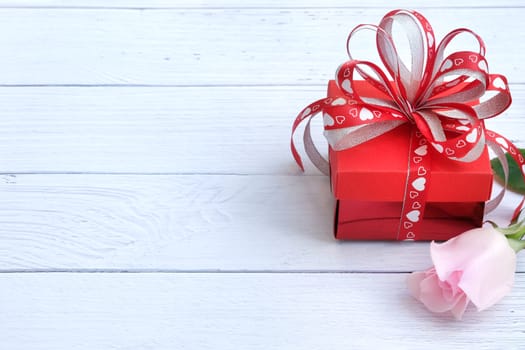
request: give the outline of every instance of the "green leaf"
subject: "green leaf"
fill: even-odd
[[[525,194],[525,185],[521,171],[516,163],[510,154],[506,153],[505,155],[509,164],[509,176],[508,189],[518,193]],[[504,183],[504,175],[501,163],[497,157],[491,160],[491,165],[494,172],[496,178],[500,183]],[[524,157],[525,155],[525,149],[518,149]]]

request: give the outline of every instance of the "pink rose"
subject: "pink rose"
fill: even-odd
[[[511,290],[513,284],[516,267],[516,253],[503,233],[490,226],[473,229],[440,244],[432,242],[430,247],[431,255],[434,266],[426,271],[412,273],[408,278],[408,287],[414,297],[422,302],[430,311],[440,313],[449,311],[460,320],[470,300],[477,307],[478,311],[488,308],[497,302]]]

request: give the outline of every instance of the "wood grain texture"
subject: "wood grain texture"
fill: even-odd
[[[312,9],[254,8],[166,9],[162,10],[126,9],[11,9],[0,10],[0,47],[4,48],[0,55],[0,85],[64,84],[97,85],[135,85],[139,84],[188,86],[201,85],[240,85],[323,84],[332,77],[337,67],[347,59],[345,45],[348,32],[359,23],[377,23],[385,13],[385,8],[324,8]],[[423,11],[435,28],[437,39],[456,27],[470,27],[485,39],[488,50],[487,58],[492,70],[510,76],[513,83],[525,83],[525,74],[520,53],[525,51],[525,43],[520,18],[525,17],[525,7],[476,8],[459,7],[455,8],[428,8]],[[363,54],[370,54],[373,49],[371,44]],[[509,20],[509,13],[513,14],[517,20]],[[504,31],[506,40],[500,39]]]
[[[525,277],[518,274],[516,289],[495,307],[481,313],[468,309],[463,322],[456,322],[448,316],[433,316],[408,295],[405,285],[406,274],[213,274],[0,274],[0,320],[3,342],[9,344],[9,350],[47,349],[239,349],[248,347],[252,349],[456,349],[520,349],[525,339],[525,312],[521,295],[525,292]]]
[[[0,186],[0,271],[62,270],[203,271],[368,271],[403,272],[426,268],[431,264],[427,244],[408,242],[341,242],[334,240],[332,233],[333,200],[329,192],[328,179],[321,176],[181,176],[38,175],[3,176]],[[506,201],[491,218],[504,225],[519,197],[509,195]],[[518,271],[525,271],[525,259],[519,259]]]
[[[376,7],[391,8],[393,5],[387,3],[383,0],[368,0],[364,3],[360,1],[350,0],[326,0],[321,2],[314,0],[254,0],[249,2],[236,0],[195,0],[190,2],[186,0],[114,0],[110,2],[102,0],[21,0],[17,1],[9,0],[0,0],[0,7],[11,8],[26,8],[31,9],[48,7],[53,8],[77,8],[82,10],[87,8],[118,9],[181,9],[232,8],[313,8],[363,8],[367,9]],[[519,0],[501,0],[496,2],[492,0],[478,0],[474,2],[470,0],[443,0],[438,4],[422,0],[397,0],[395,6],[399,8],[409,8],[418,7],[425,8],[446,7],[491,8],[522,7],[523,3]]]
[[[289,145],[292,121],[303,107],[326,94],[324,85],[308,87],[216,87],[210,88],[188,87],[183,88],[121,87],[38,87],[0,88],[0,124],[3,131],[0,136],[1,173],[91,173],[250,174],[299,174],[291,155]],[[505,135],[521,146],[525,146],[525,117],[525,86],[515,84],[512,88],[514,103],[508,112],[487,122],[489,127]],[[320,148],[324,149],[326,144],[319,119],[314,132]],[[319,174],[307,161],[307,174]],[[302,144],[302,137],[297,135],[298,146]]]

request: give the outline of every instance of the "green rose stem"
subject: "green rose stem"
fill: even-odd
[[[521,240],[511,239],[513,238],[507,238],[512,249],[517,253],[521,250],[525,248],[525,241]]]
[[[509,244],[516,253],[525,248],[525,240],[522,239],[525,235],[525,219],[521,221],[513,224],[506,228],[498,227],[495,223],[491,221],[486,221],[489,223],[498,231],[505,235],[509,243]]]

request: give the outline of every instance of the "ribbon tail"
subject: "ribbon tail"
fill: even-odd
[[[303,139],[305,150],[309,158],[314,165],[325,175],[330,175],[330,170],[329,163],[320,153],[314,143],[312,138],[311,131],[311,119],[307,122],[304,133]]]
[[[319,152],[312,139],[310,123],[313,118],[323,110],[323,106],[333,99],[329,98],[324,98],[312,103],[302,110],[296,118],[293,125],[292,129],[290,145],[291,151],[295,161],[302,171],[305,172],[304,164],[294,142],[294,135],[299,125],[304,121],[308,119],[303,136],[304,147],[307,155],[312,162],[323,174],[328,175],[329,173],[329,166],[328,162]]]
[[[501,163],[504,175],[504,183],[499,193],[493,198],[486,202],[484,214],[486,215],[494,210],[500,204],[504,197],[508,183],[509,173],[509,166],[507,160],[504,153],[504,149],[498,144],[490,140],[487,140],[487,144],[490,148],[496,155]]]
[[[525,202],[525,197],[523,197],[520,203],[516,209],[515,210],[513,214],[513,216],[511,220],[511,223],[516,223],[521,213],[521,211]]]
[[[303,172],[305,171],[303,162],[296,148],[292,137],[290,144],[292,154],[294,158],[294,159],[301,170]]]
[[[508,153],[514,159],[520,170],[523,178],[525,182],[525,159],[521,154],[518,148],[509,140],[503,136],[495,132],[491,131],[487,131],[486,135],[488,140],[493,141],[500,148]],[[512,222],[516,221],[520,214],[525,202],[525,197],[522,197],[521,201],[515,209],[511,220]],[[505,177],[508,178],[508,163],[507,165],[507,169],[506,173],[504,167]],[[505,182],[506,184],[507,180],[506,178]],[[504,166],[504,163],[501,164]],[[506,159],[505,162],[506,165]]]

